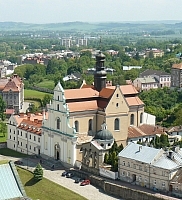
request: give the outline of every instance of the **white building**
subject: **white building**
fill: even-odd
[[[76,132],[74,127],[69,124],[69,110],[66,103],[66,99],[64,95],[64,91],[60,83],[58,83],[54,90],[54,94],[52,103],[48,109],[48,119],[44,120],[43,121],[42,129],[42,133],[41,152],[42,156],[45,155],[62,161],[69,164],[74,165],[76,160],[76,150],[75,152],[76,147],[77,137]]]

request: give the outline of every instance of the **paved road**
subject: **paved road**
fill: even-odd
[[[99,189],[93,186],[94,185],[81,186],[78,184],[74,183],[74,178],[76,177],[70,178],[62,177],[61,175],[64,170],[60,169],[55,169],[53,172],[51,169],[47,169],[49,167],[46,167],[46,169],[44,167],[44,177],[54,182],[71,190],[90,200],[95,200],[99,199],[106,200],[118,200],[119,198],[112,197],[105,194]],[[22,165],[22,167],[27,168],[27,162],[28,164],[28,170],[33,171],[36,165],[39,160],[37,159],[28,159],[28,163],[26,159],[22,159],[24,165]],[[0,160],[13,160],[11,161],[19,160],[18,158],[14,158],[0,155]]]

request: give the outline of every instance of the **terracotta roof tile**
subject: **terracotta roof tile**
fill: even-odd
[[[91,110],[97,110],[98,108],[97,101],[95,100],[91,101],[89,101],[77,102],[67,103],[68,107],[71,113],[72,112],[84,111]]]
[[[180,64],[174,64],[173,63],[172,68],[178,69],[182,69],[182,63],[178,63]]]
[[[150,136],[158,134],[165,134],[165,131],[163,127],[156,126],[152,125],[144,124],[138,127],[132,126],[131,125],[128,129],[128,138],[135,138],[145,136]]]
[[[9,81],[5,86],[3,90],[3,92],[6,92],[12,90],[14,92],[19,92],[20,89],[19,88],[15,83],[14,81],[10,79]]]
[[[110,98],[114,92],[114,89],[110,88],[104,88],[100,91],[99,96],[105,98]]]
[[[136,89],[133,85],[121,85],[120,88],[124,96],[125,95],[134,94],[138,94],[138,91]],[[117,87],[115,86],[110,86],[106,88],[114,89]]]
[[[70,99],[77,99],[86,98],[97,97],[99,96],[99,92],[91,88],[85,88],[81,89],[71,89],[65,90],[65,96],[67,100]]]
[[[144,104],[137,95],[136,97],[127,97],[125,98],[129,106],[141,105],[145,105]]]

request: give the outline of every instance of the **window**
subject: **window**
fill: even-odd
[[[40,143],[40,138],[38,138],[38,142]]]
[[[22,130],[21,132],[21,137],[22,135]]]
[[[128,177],[130,177],[130,172],[128,172]]]
[[[116,107],[119,107],[119,103],[116,103]]]
[[[105,144],[101,143],[100,146],[103,147],[104,145]]]
[[[57,118],[57,129],[60,129],[60,118]]]
[[[142,166],[139,166],[139,170],[142,171]]]
[[[31,150],[31,146],[30,144],[30,148]]]
[[[11,136],[10,134],[10,138],[11,140]]]
[[[133,168],[136,169],[136,165],[134,164],[133,163]]]
[[[125,161],[123,161],[123,166],[125,166]]]
[[[91,131],[92,130],[92,126],[93,120],[91,119],[90,118],[88,123],[90,124],[88,124],[89,128],[88,130]]]
[[[116,97],[119,98],[119,94],[116,94]]]
[[[130,163],[128,161],[128,167],[130,167]]]
[[[156,180],[154,180],[154,185],[156,185]]]
[[[15,131],[14,129],[14,133],[15,135]]]
[[[165,182],[163,182],[162,185],[162,187],[165,187]]]
[[[34,151],[36,151],[36,148],[34,146]]]
[[[143,113],[141,113],[140,116],[140,123],[143,123]]]
[[[142,181],[142,177],[140,175],[139,177],[139,181]]]
[[[18,131],[18,136],[19,134],[19,129]]]
[[[36,136],[34,136],[34,141],[36,141]]]
[[[30,133],[29,139],[31,139],[31,135]]]
[[[57,109],[59,112],[59,104],[57,104]]]
[[[80,152],[84,151],[83,150],[82,146],[80,149]]]
[[[21,145],[22,147],[22,143],[21,141]]]
[[[122,175],[125,176],[125,171],[124,172],[123,170]]]
[[[26,147],[27,149],[27,145],[26,143]]]
[[[134,114],[131,114],[130,119],[130,125],[134,125]]]
[[[25,138],[27,138],[27,133],[25,133]]]
[[[15,136],[14,139],[15,141]]]
[[[18,140],[18,144],[19,146],[19,142]]]
[[[75,123],[75,128],[76,132],[79,132],[79,123],[80,122],[76,121],[75,121],[74,125]]]
[[[119,130],[119,119],[117,117],[114,122],[114,130]]]
[[[58,99],[59,102],[59,95],[57,99]]]
[[[175,188],[176,192],[178,190],[178,186],[176,186]]]
[[[11,130],[10,128],[10,132],[11,134]]]

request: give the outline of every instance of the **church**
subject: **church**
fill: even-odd
[[[126,146],[128,135],[128,128],[131,126],[138,127],[144,123],[144,104],[138,96],[138,92],[133,85],[111,86],[106,86],[106,73],[104,64],[105,60],[105,55],[100,52],[96,55],[96,69],[94,75],[94,85],[83,84],[80,89],[64,89],[59,82],[55,88],[53,98],[48,107],[48,118],[44,118],[42,122],[42,127],[41,142],[40,155],[44,156],[48,156],[72,165],[74,165],[77,160],[81,161],[82,157],[82,145],[92,141],[95,136],[100,131],[103,124],[106,124],[109,131],[113,136],[114,140],[119,144]],[[106,145],[112,145],[111,143]],[[101,146],[105,144],[101,144]]]

